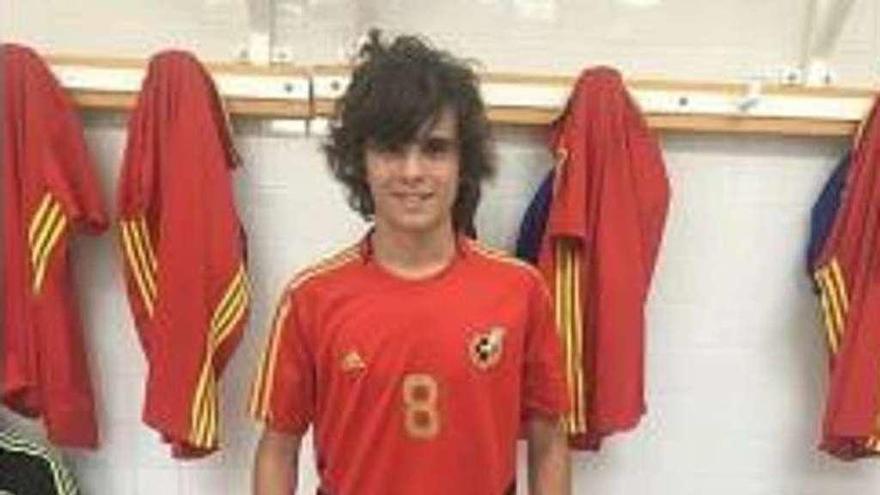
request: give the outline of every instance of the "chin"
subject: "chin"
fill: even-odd
[[[433,231],[441,228],[444,224],[443,220],[441,219],[426,217],[409,217],[407,218],[398,218],[388,224],[393,228],[401,232],[414,233],[424,233]]]

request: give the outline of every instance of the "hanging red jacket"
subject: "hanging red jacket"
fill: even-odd
[[[120,242],[130,306],[149,367],[143,411],[144,421],[163,435],[164,440],[173,445],[173,455],[180,457],[204,456],[218,448],[219,410],[218,379],[241,336],[249,303],[249,293],[244,260],[245,240],[234,202],[231,173],[237,163],[221,104],[209,74],[191,54],[171,51],[152,57],[142,89],[129,123],[129,135],[118,193]]]
[[[0,393],[4,404],[27,417],[43,417],[49,440],[58,445],[95,448],[98,441],[94,402],[81,326],[71,282],[68,254],[69,236],[79,230],[98,234],[107,227],[107,219],[79,120],[67,96],[44,62],[29,48],[5,43],[0,48],[2,67],[2,186],[3,266],[0,296]]]
[[[572,448],[597,449],[603,436],[635,427],[644,411],[644,309],[662,235],[669,201],[669,188],[661,151],[635,103],[628,94],[620,75],[612,69],[601,67],[582,72],[562,116],[552,126],[551,145],[557,156],[553,196],[538,263],[555,296],[557,322],[563,342],[572,410],[566,422]]]
[[[880,280],[880,175],[878,168],[880,161],[880,99],[877,99],[855,144],[841,197],[841,204],[832,224],[830,233],[814,265],[814,275],[819,288],[829,348],[831,375],[826,401],[820,448],[840,458],[849,459],[880,454]]]

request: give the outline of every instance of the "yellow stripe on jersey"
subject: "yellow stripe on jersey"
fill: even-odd
[[[211,390],[215,388],[215,378],[212,372],[210,362],[204,362],[200,373],[194,401],[191,408],[190,429],[190,443],[198,447],[207,448],[206,442],[207,434],[206,428],[207,424],[204,418],[211,413],[208,412],[215,405],[210,402]]]
[[[825,284],[825,280],[818,271],[815,275],[815,277],[820,289],[820,294],[819,294],[822,310],[821,312],[823,317],[826,333],[826,337],[830,349],[833,354],[837,354],[839,348],[839,344],[837,336],[837,332],[833,318],[828,295],[829,291]]]
[[[30,246],[33,246],[37,231],[39,226],[43,222],[43,217],[52,202],[52,197],[50,193],[45,193],[30,223],[28,233],[28,242]]]
[[[213,333],[225,321],[234,309],[234,305],[238,300],[244,289],[244,282],[245,271],[242,263],[233,279],[216,308],[211,318],[210,327]]]
[[[259,419],[266,419],[269,412],[269,406],[271,391],[271,387],[274,382],[275,365],[284,324],[290,309],[290,304],[287,291],[285,291],[283,304],[276,315],[270,334],[268,346],[262,357],[252,392],[250,412],[253,417]]]
[[[582,433],[584,428],[584,414],[583,416],[585,398],[582,392],[583,385],[582,370],[582,334],[580,326],[581,314],[580,302],[578,293],[579,283],[578,263],[576,245],[573,240],[567,240],[565,248],[567,252],[568,296],[568,302],[569,312],[568,321],[571,344],[572,374],[570,378],[572,391],[574,398],[572,405],[573,425],[573,433]]]
[[[49,210],[55,205],[55,201],[50,193],[44,193],[39,205],[30,220],[28,231],[28,244],[31,267],[35,266],[38,256],[37,239],[46,229]]]
[[[578,401],[575,388],[574,353],[574,347],[572,327],[571,280],[571,276],[570,253],[564,241],[560,241],[562,257],[563,283],[563,293],[560,295],[563,302],[563,326],[565,333],[565,349],[567,377],[567,381],[569,389],[570,401],[573,407],[569,414],[570,420],[570,432],[576,431],[576,418],[575,411]]]
[[[829,270],[826,268],[819,273],[820,278],[822,279],[824,288],[827,292],[828,300],[828,304],[830,311],[830,315],[833,323],[832,328],[839,341],[839,336],[843,335],[843,317],[839,301],[831,279],[829,275]]]
[[[566,379],[569,375],[568,360],[567,354],[568,350],[566,339],[567,334],[564,321],[563,286],[563,277],[564,273],[563,264],[563,251],[561,243],[554,243],[554,291],[555,297],[553,302],[554,306],[556,323],[562,345],[562,349],[564,353],[564,360]],[[566,432],[569,433],[572,431],[571,416],[569,413],[564,420]],[[571,394],[570,381],[566,381],[568,387],[567,391],[571,400]]]
[[[142,303],[146,307],[148,315],[152,316],[153,312],[153,301],[146,287],[146,283],[144,277],[144,270],[140,265],[140,263],[134,251],[133,240],[129,228],[129,222],[125,221],[120,221],[120,234],[122,238],[123,248],[128,267],[140,291]]]
[[[134,251],[139,261],[140,265],[143,269],[145,283],[148,291],[153,301],[157,298],[156,278],[157,271],[151,267],[148,257],[147,252],[153,249],[146,246],[146,241],[140,229],[138,220],[134,220],[129,223],[129,232],[133,242]]]
[[[557,324],[562,336],[567,389],[571,408],[567,416],[566,425],[567,432],[571,434],[577,430],[576,412],[578,400],[576,396],[576,389],[574,365],[574,347],[572,327],[571,286],[571,272],[570,253],[565,240],[555,242],[556,268],[556,288]]]
[[[195,398],[191,407],[190,418],[190,428],[189,441],[191,444],[200,448],[210,448],[214,445],[211,441],[212,438],[208,431],[209,425],[208,419],[211,415],[211,411],[217,407],[216,402],[212,400],[216,389],[216,380],[210,361],[206,360],[203,364],[199,377],[198,384],[196,389]]]
[[[838,336],[842,335],[844,331],[844,316],[842,306],[843,304],[836,289],[835,284],[830,274],[830,269],[826,268],[819,274],[824,280],[824,284],[828,294],[829,303],[834,323],[834,328]]]
[[[138,253],[143,253],[144,247],[135,245],[140,242],[141,236],[135,236],[134,233],[136,221],[129,221],[121,220],[120,224],[123,243],[123,247],[127,264],[141,295],[142,302],[147,311],[148,316],[152,317],[154,310],[154,305],[156,296],[154,279],[156,270],[149,267]],[[149,289],[153,286],[153,290]]]
[[[211,318],[206,351],[202,367],[195,391],[190,414],[190,440],[193,445],[204,448],[214,448],[217,444],[217,428],[218,406],[216,377],[213,362],[217,351],[227,338],[242,320],[249,304],[249,292],[244,264],[242,263],[233,278],[215,309]]]
[[[573,399],[571,412],[572,422],[572,432],[578,431],[578,412],[581,399],[577,393],[577,362],[576,357],[577,351],[575,325],[575,309],[576,303],[573,297],[574,288],[573,285],[574,280],[573,261],[574,254],[568,241],[565,241],[564,249],[565,251],[565,275],[566,281],[565,285],[566,313],[567,328],[569,348],[567,353],[570,360],[570,381],[569,385]]]
[[[587,432],[587,382],[584,371],[584,326],[581,302],[582,298],[580,280],[580,260],[578,256],[577,242],[572,239],[561,239],[554,244],[555,266],[554,280],[556,297],[554,302],[556,319],[564,353],[564,365],[571,409],[565,422],[567,434],[582,434]]]
[[[842,270],[837,260],[833,258],[829,264],[815,271],[814,276],[820,290],[820,300],[829,346],[834,354],[838,352],[845,330],[846,315],[848,311],[849,303]]]
[[[149,229],[146,223],[144,216],[141,216],[137,222],[137,224],[140,230],[140,236],[144,242],[144,247],[151,272],[155,274],[158,269],[158,264],[150,234],[149,233]]]
[[[31,253],[31,265],[36,266],[47,244],[47,241],[55,224],[62,214],[61,209],[59,204],[53,200],[45,215],[41,218],[36,230],[36,234],[34,240],[30,245]]]
[[[41,289],[49,259],[57,244],[67,224],[67,220],[65,216],[61,215],[55,224],[49,237],[45,248],[42,252],[35,267],[35,277],[33,289],[34,293],[39,293]]]
[[[243,317],[249,304],[250,296],[249,298],[250,290],[245,282],[229,308],[233,308],[227,313],[225,317],[218,322],[218,329],[219,333],[217,337],[217,342],[218,348],[228,338],[232,331]]]
[[[261,358],[256,377],[252,387],[249,411],[253,418],[263,421],[270,419],[271,412],[270,405],[277,359],[285,321],[290,310],[290,295],[295,289],[314,277],[343,266],[352,261],[360,258],[359,245],[356,244],[301,272],[289,282],[282,293],[282,302],[273,320],[267,346]]]
[[[216,377],[212,371],[212,367],[208,364],[203,367],[199,382],[203,390],[198,400],[194,402],[191,414],[191,429],[189,440],[192,445],[205,449],[210,449],[216,447],[218,443],[216,424],[217,410],[218,406]]]
[[[573,327],[575,350],[574,354],[575,366],[575,394],[578,400],[574,411],[576,415],[576,427],[575,432],[579,434],[587,432],[585,404],[586,398],[583,365],[583,347],[584,343],[583,330],[582,299],[580,281],[580,259],[576,251],[572,249],[571,257],[572,267],[572,300],[574,311]]]
[[[49,193],[45,193],[39,205],[30,222],[28,230],[28,239],[32,276],[32,289],[35,294],[40,292],[50,258],[67,224],[67,219],[58,201]]]
[[[848,296],[841,268],[836,258],[831,260],[830,267],[831,278],[839,294],[839,298],[842,303],[842,307],[844,314],[848,311]]]
[[[207,402],[210,406],[208,410],[208,415],[206,419],[206,425],[203,440],[204,444],[215,448],[219,444],[218,424],[219,408],[218,389],[215,377],[208,389],[209,396]]]

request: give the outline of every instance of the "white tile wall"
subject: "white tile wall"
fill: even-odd
[[[418,32],[428,35],[440,45],[482,61],[490,69],[574,73],[587,65],[612,64],[628,74],[681,79],[745,79],[779,74],[781,67],[799,65],[802,56],[806,19],[811,2],[804,0],[713,0],[664,0],[649,8],[634,7],[621,0],[548,0],[530,1],[508,0],[452,0],[441,2],[426,0],[392,1],[370,0],[374,14],[367,22],[395,31]],[[877,3],[872,0],[858,0],[830,63],[844,82],[867,83],[875,80],[880,66],[877,60]],[[539,9],[521,8],[521,4],[541,4]]]
[[[63,0],[42,0],[36,1],[6,0],[0,8],[0,32],[12,39],[26,41],[36,48],[57,53],[115,56],[143,57],[161,49],[176,47],[195,51],[205,58],[225,60],[233,58],[238,48],[248,41],[247,2],[240,0],[179,0],[172,2],[158,2],[146,0],[68,2]]]
[[[648,312],[648,379],[649,413],[637,431],[609,440],[600,455],[577,455],[575,475],[577,488],[597,494],[774,493],[811,493],[836,494],[852,487],[864,490],[880,482],[880,470],[839,465],[814,450],[824,382],[824,355],[812,295],[801,269],[809,207],[846,142],[829,140],[667,135],[663,143],[674,194],[667,229]],[[145,368],[124,300],[112,234],[76,243],[78,273],[100,406],[103,447],[93,454],[68,453],[88,493],[149,493],[180,493],[246,493],[256,429],[243,415],[246,394],[277,293],[293,271],[360,234],[363,222],[346,210],[341,190],[333,184],[322,164],[318,138],[246,134],[237,139],[246,164],[236,178],[240,211],[248,230],[255,298],[250,327],[222,382],[222,453],[203,461],[172,461],[157,436],[138,421]],[[549,163],[541,131],[505,128],[498,131],[499,175],[487,189],[477,228],[488,243],[511,249],[518,219]],[[106,197],[111,198],[125,137],[122,128],[92,123],[87,134],[98,163]],[[303,461],[303,494],[316,485],[310,450]]]

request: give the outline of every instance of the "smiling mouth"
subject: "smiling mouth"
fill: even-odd
[[[407,204],[418,204],[428,200],[433,196],[431,193],[401,193],[397,194],[392,194],[396,199]]]

